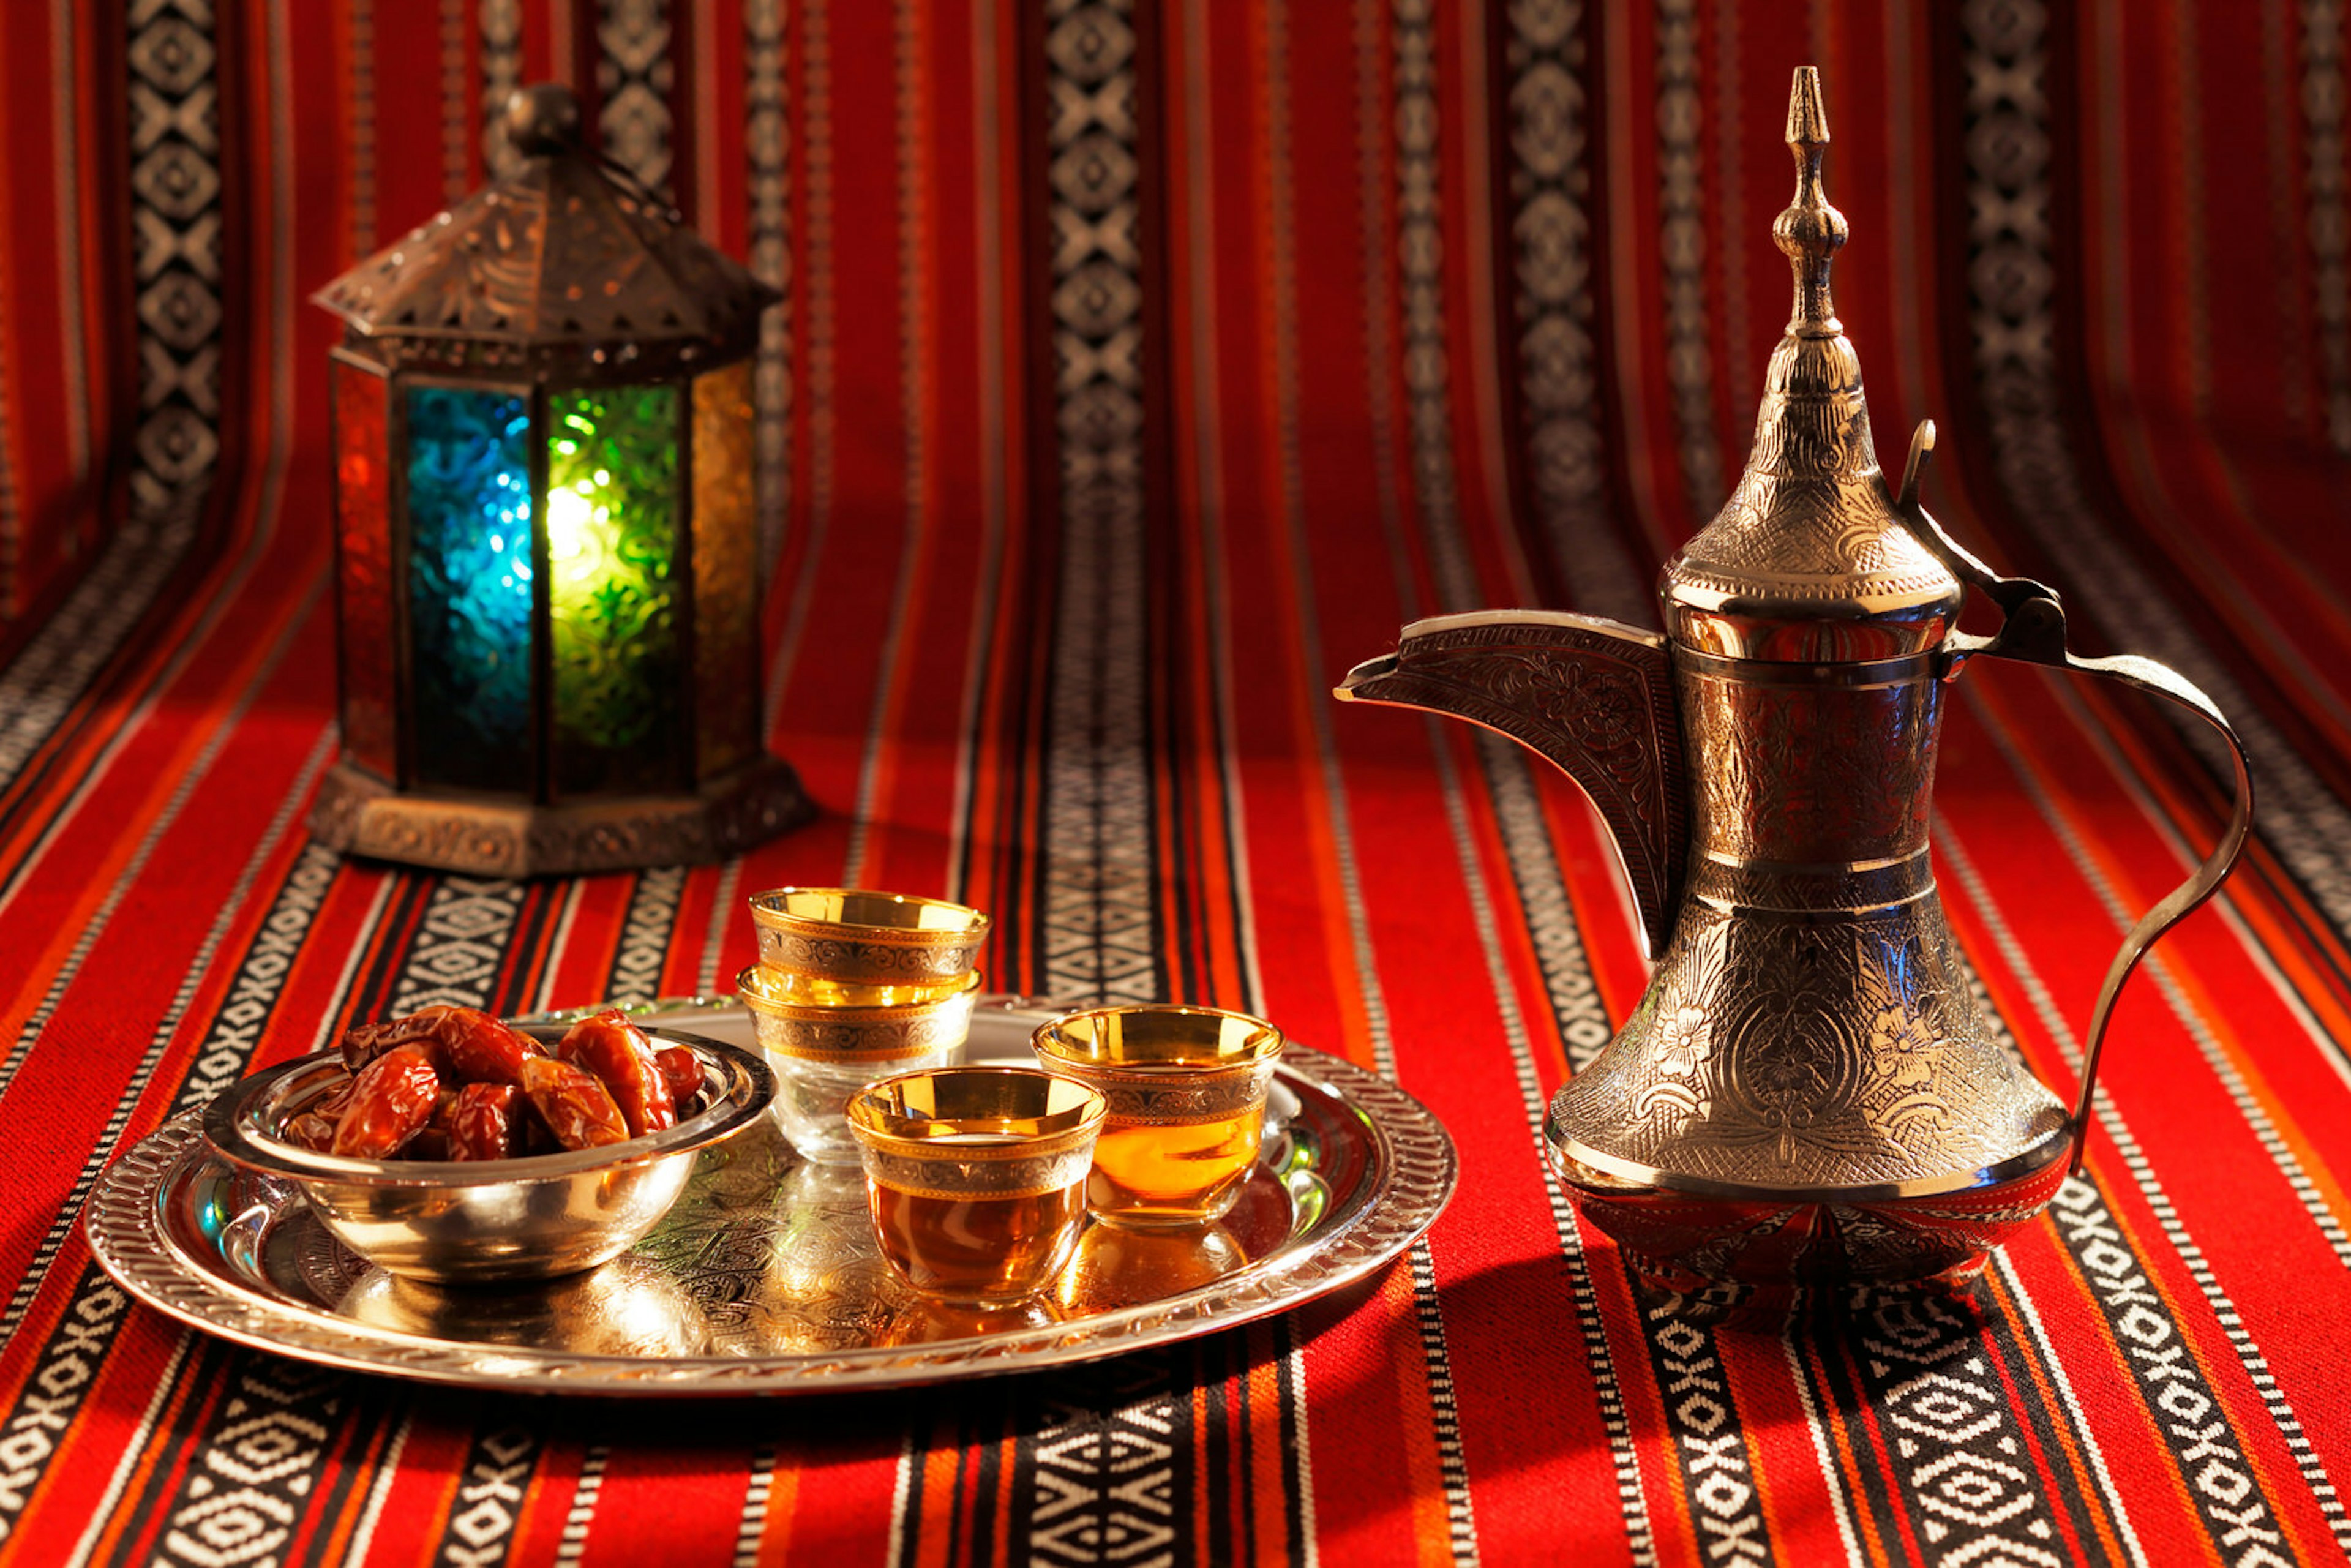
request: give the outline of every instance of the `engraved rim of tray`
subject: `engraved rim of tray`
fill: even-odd
[[[92,1195],[83,1226],[97,1260],[131,1295],[185,1324],[241,1344],[328,1366],[468,1387],[549,1389],[595,1395],[696,1396],[809,1394],[923,1384],[1062,1365],[1196,1337],[1283,1312],[1353,1282],[1401,1255],[1440,1215],[1458,1182],[1458,1155],[1443,1124],[1414,1097],[1376,1073],[1319,1051],[1292,1048],[1277,1074],[1338,1095],[1369,1131],[1369,1194],[1349,1217],[1302,1244],[1201,1288],[1077,1321],[922,1345],[748,1357],[645,1358],[470,1344],[398,1334],[268,1298],[188,1263],[163,1239],[160,1198],[209,1155],[200,1108],[172,1118],[106,1171]]]

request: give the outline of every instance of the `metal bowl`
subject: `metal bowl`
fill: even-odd
[[[343,1060],[333,1050],[312,1054],[242,1081],[211,1103],[204,1113],[205,1134],[224,1158],[295,1186],[327,1228],[355,1252],[395,1275],[444,1283],[475,1283],[549,1278],[592,1268],[625,1251],[664,1217],[684,1191],[697,1153],[743,1130],[764,1113],[777,1092],[777,1078],[758,1052],[691,1035],[655,1030],[657,1045],[690,1047],[703,1063],[707,1108],[667,1129],[613,1145],[494,1161],[443,1162],[363,1159],[308,1151],[277,1136],[288,1119],[344,1078]],[[520,1026],[542,1041],[560,1039],[560,1026]]]

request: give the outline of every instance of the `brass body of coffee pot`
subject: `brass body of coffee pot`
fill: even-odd
[[[1641,1277],[1674,1291],[1970,1278],[2006,1236],[2043,1210],[2081,1155],[2101,1040],[2118,990],[2149,943],[2215,890],[2245,841],[2252,795],[2241,747],[2217,708],[2186,679],[2151,660],[2072,656],[2056,594],[2030,580],[2001,578],[1950,539],[1917,503],[1917,485],[1934,427],[1921,424],[1899,492],[1890,492],[1876,460],[1856,357],[1832,309],[1828,271],[1846,223],[1823,197],[1820,164],[1828,138],[1817,76],[1797,71],[1786,132],[1798,169],[1797,194],[1772,229],[1795,274],[1795,310],[1771,361],[1751,456],[1733,496],[1662,572],[1663,636],[1580,614],[1512,610],[1441,616],[1405,626],[1396,653],[1354,668],[1337,695],[1463,716],[1517,739],[1563,768],[1589,794],[1614,836],[1656,967],[1644,997],[1608,1047],[1558,1092],[1545,1123],[1552,1170],[1586,1217],[1615,1239]],[[2071,1107],[2022,1068],[1988,1029],[1937,894],[1928,843],[1944,685],[1980,655],[2111,675],[2189,708],[2219,728],[2236,764],[2234,812],[2218,850],[2128,934],[2097,998]],[[1956,626],[1970,586],[2005,612],[1998,635],[1977,638]]]

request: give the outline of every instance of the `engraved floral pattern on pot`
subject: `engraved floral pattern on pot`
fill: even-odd
[[[1665,1079],[1651,1084],[1639,1097],[1635,1107],[1643,1115],[1662,1115],[1675,1123],[1703,1118],[1713,1109],[1707,1070],[1713,1053],[1713,1035],[1706,1009],[1691,1004],[1674,1009],[1656,1028],[1656,1069]]]
[[[1929,1082],[1945,1043],[1928,1030],[1922,1018],[1913,1014],[1906,1005],[1897,1001],[1878,1010],[1870,1024],[1869,1051],[1880,1068],[1890,1067],[1889,1081],[1898,1088],[1916,1088]]]
[[[1596,805],[1623,858],[1652,949],[1665,946],[1680,888],[1687,840],[1685,758],[1669,662],[1661,640],[1608,622],[1561,614],[1530,615],[1503,623],[1429,629],[1408,634],[1387,669],[1375,662],[1351,674],[1347,691],[1357,698],[1458,715],[1520,740],[1569,774]]]
[[[1830,1130],[1844,1121],[1865,1085],[1866,1062],[1846,1011],[1863,957],[1852,944],[1824,937],[1807,925],[1750,921],[1736,925],[1729,947],[1730,967],[1749,975],[1770,975],[1777,984],[1748,987],[1727,996],[1718,1027],[1723,1058],[1723,1097],[1748,1113],[1736,1124],[1746,1136],[1771,1141],[1779,1166],[1794,1164],[1798,1144],[1838,1145],[1844,1136]]]
[[[1750,684],[1686,667],[1677,673],[1683,716],[1694,759],[1693,816],[1696,837],[1708,849],[1744,858],[1792,862],[1834,862],[1907,854],[1926,843],[1939,722],[1939,686],[1927,678],[1890,686],[1842,689]]]

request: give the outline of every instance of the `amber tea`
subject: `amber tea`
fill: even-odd
[[[1018,1302],[1049,1288],[1073,1251],[1084,1219],[1086,1178],[1106,1108],[1102,1096],[1071,1078],[1028,1068],[940,1068],[898,1074],[869,1084],[851,1099],[847,1113],[862,1158],[876,1238],[888,1266],[914,1289],[946,1301],[991,1307]]]
[[[878,1239],[888,1265],[916,1289],[948,1301],[983,1305],[1020,1301],[1044,1288],[1060,1271],[1075,1248],[1086,1203],[1083,1181],[1044,1192],[1000,1196],[946,1196],[905,1191],[869,1179],[869,1195]]]
[[[1278,1030],[1259,1019],[1206,1008],[1155,1006],[1093,1009],[1067,1015],[1039,1029],[1032,1041],[1041,1060],[1102,1092],[1110,1107],[1088,1185],[1089,1207],[1103,1222],[1130,1228],[1197,1226],[1223,1215],[1237,1198],[1259,1152],[1268,1086],[1284,1040]]]
[[[1169,1223],[1187,1223],[1228,1209],[1259,1153],[1264,1116],[1263,1092],[1238,1113],[1201,1123],[1172,1125],[1108,1122],[1097,1145],[1087,1196],[1095,1211],[1134,1223],[1162,1219]]]

